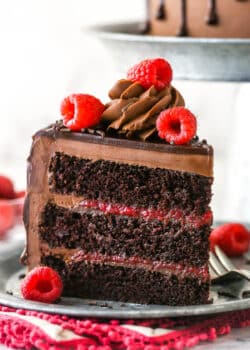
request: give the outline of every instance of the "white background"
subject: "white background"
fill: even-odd
[[[122,78],[115,70],[112,63],[112,53],[108,54],[96,40],[83,34],[81,27],[100,22],[139,19],[143,19],[145,14],[144,0],[27,0],[0,1],[0,160],[0,173],[6,173],[12,176],[19,187],[25,186],[25,161],[28,155],[32,134],[38,129],[58,119],[60,102],[65,95],[74,92],[82,92],[94,94],[106,102],[108,90],[117,78]],[[237,84],[190,82],[174,81],[174,85],[180,89],[185,98],[188,107],[198,116],[199,135],[215,146],[215,179],[213,207],[216,219],[250,221],[250,193],[249,139],[250,115],[248,105],[250,94],[250,84]],[[128,67],[124,67],[124,76],[126,71]]]

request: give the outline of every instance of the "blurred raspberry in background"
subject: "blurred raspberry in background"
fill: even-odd
[[[16,191],[12,180],[6,176],[0,174],[0,239],[5,238],[7,231],[22,221],[23,202],[24,202],[25,191]]]

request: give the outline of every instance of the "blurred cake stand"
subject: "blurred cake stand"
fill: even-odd
[[[141,34],[142,23],[136,22],[131,22],[130,23],[106,24],[93,26],[84,30],[95,35],[112,54],[111,56],[119,71],[123,71],[124,67],[128,67],[134,64],[134,63],[147,57],[164,57],[170,61],[173,66],[175,74],[175,79],[215,81],[250,81],[250,39],[223,39],[209,38],[167,37],[153,36]]]

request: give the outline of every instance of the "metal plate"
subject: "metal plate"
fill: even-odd
[[[221,81],[250,81],[250,39],[230,39],[165,37],[145,35],[140,34],[141,23],[136,22],[100,25],[85,29],[84,30],[97,36],[110,52],[110,56],[114,61],[119,71],[124,72],[124,69],[147,57],[164,57],[170,61],[173,67],[174,75],[174,79],[202,80]]]
[[[51,305],[37,302],[27,301],[18,296],[20,280],[19,276],[23,274],[24,270],[20,271],[19,258],[23,245],[18,247],[15,244],[12,249],[7,249],[5,254],[3,249],[0,258],[0,304],[18,308],[42,311],[45,312],[63,314],[74,316],[88,317],[121,318],[149,318],[174,317],[194,315],[213,314],[217,313],[250,308],[250,298],[240,299],[242,300],[218,296],[217,292],[220,286],[212,287],[212,296],[214,300],[212,304],[195,306],[175,307],[156,305],[143,305],[105,301],[101,301],[72,298],[62,298],[60,303]],[[242,287],[242,283],[249,283],[250,290],[250,283],[241,281],[238,287]],[[235,287],[235,281],[231,291],[234,293]],[[5,291],[11,291],[12,296]],[[230,283],[227,288],[230,290]]]

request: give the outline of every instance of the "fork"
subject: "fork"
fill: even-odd
[[[242,269],[237,269],[233,264],[231,261],[223,252],[218,246],[215,246],[215,254],[212,252],[210,252],[209,265],[210,269],[212,273],[212,279],[217,279],[223,277],[231,277],[232,279],[236,277],[242,277],[247,280],[250,281],[250,270]]]

